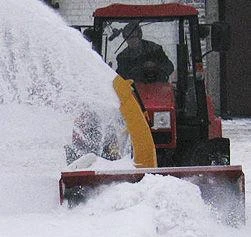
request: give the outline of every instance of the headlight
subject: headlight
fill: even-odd
[[[165,128],[169,128],[171,127],[171,123],[170,112],[154,112],[154,123],[153,121],[154,126],[151,128],[156,129]]]

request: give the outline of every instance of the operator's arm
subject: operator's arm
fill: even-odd
[[[156,51],[157,59],[159,64],[159,68],[164,74],[165,72],[165,74],[168,78],[169,76],[174,70],[174,66],[173,64],[163,50],[164,49],[160,46],[159,46]]]
[[[127,61],[125,57],[122,56],[124,55],[119,54],[116,59],[117,61],[117,69],[116,71],[118,74],[126,79],[128,78],[128,68],[129,66]]]

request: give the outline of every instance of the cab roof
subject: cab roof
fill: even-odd
[[[117,4],[113,4],[103,8],[97,8],[93,14],[94,17],[115,18],[121,18],[154,17],[159,17],[182,16],[189,16],[198,15],[198,11],[193,7],[192,6],[184,5],[176,3],[167,3],[169,4],[147,5],[137,5]]]

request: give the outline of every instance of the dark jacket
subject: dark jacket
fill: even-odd
[[[146,79],[150,74],[144,66],[145,62],[149,61],[154,62],[157,66],[154,71],[159,75],[155,75],[157,81],[168,81],[169,75],[173,72],[174,68],[172,62],[168,58],[160,45],[150,41],[142,40],[141,47],[135,49],[131,49],[128,47],[121,52],[117,57],[117,61],[118,65],[117,72],[119,74],[123,77],[127,79],[133,79],[136,81],[141,81]]]

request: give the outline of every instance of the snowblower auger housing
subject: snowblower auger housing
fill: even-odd
[[[233,209],[235,214],[230,219],[244,220],[244,176],[241,166],[230,166],[230,143],[228,138],[222,138],[222,132],[221,119],[215,115],[214,108],[211,97],[206,94],[205,79],[201,42],[210,32],[215,35],[215,27],[205,30],[210,25],[200,25],[198,18],[198,12],[194,7],[175,3],[154,5],[137,5],[115,4],[102,8],[97,9],[94,13],[94,26],[86,31],[95,50],[103,57],[104,61],[120,74],[114,80],[114,88],[120,100],[122,113],[132,140],[136,170],[119,172],[115,171],[107,172],[86,171],[76,172],[62,172],[60,183],[61,203],[64,198],[71,200],[70,190],[76,188],[78,194],[83,192],[78,189],[116,181],[138,182],[147,173],[166,175],[171,175],[182,178],[189,178],[201,188],[203,197],[207,200],[211,200],[213,196],[223,198],[216,189],[228,187],[230,193],[235,193],[235,202],[237,209]],[[147,45],[150,47],[135,49],[129,54],[128,40],[131,36],[142,38],[141,47]],[[214,41],[214,46],[213,50],[224,51],[227,47]],[[225,22],[220,22],[217,26],[217,33],[226,28]],[[129,33],[124,31],[131,25],[135,25]],[[221,33],[221,37],[228,37],[228,34]],[[151,54],[151,45],[156,50]],[[170,168],[155,168],[156,166]],[[208,190],[214,194],[210,196]],[[197,176],[196,180],[190,177]],[[228,217],[224,220],[230,222]],[[168,63],[169,67],[165,67]]]

